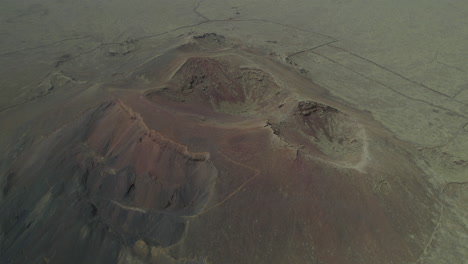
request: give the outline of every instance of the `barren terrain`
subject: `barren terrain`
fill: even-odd
[[[362,1],[279,1],[272,4],[265,1],[143,1],[138,4],[116,1],[77,2],[44,0],[39,4],[2,2],[0,93],[0,216],[0,263],[383,263],[467,263],[468,255],[468,184],[468,105],[466,72],[468,65],[461,57],[467,51],[452,31],[467,35],[466,28],[420,28],[420,24],[437,7],[443,17],[450,7],[428,2],[417,6],[396,7],[384,2],[368,6]],[[408,31],[428,33],[433,30],[434,51]],[[391,9],[398,10],[402,31],[397,31],[391,16],[372,17]],[[465,24],[464,16],[454,11],[448,23]],[[397,39],[417,42],[403,46]],[[417,13],[419,20],[405,21]]]

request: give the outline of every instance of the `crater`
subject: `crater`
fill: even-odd
[[[232,58],[189,57],[180,67],[163,88],[149,90],[144,94],[147,99],[160,105],[168,105],[175,111],[201,115],[205,118],[213,118],[219,121],[228,120],[225,115],[239,117],[234,120],[264,120],[272,132],[288,144],[297,148],[308,157],[325,161],[340,167],[363,170],[368,160],[367,140],[365,129],[356,119],[334,107],[310,100],[301,100],[299,96],[293,92],[282,87],[272,75],[258,68],[244,67],[240,64],[234,64]],[[168,100],[174,104],[167,104]]]
[[[286,97],[287,93],[279,87],[271,75],[259,69],[243,67],[228,64],[228,63],[210,58],[202,57],[191,57],[183,64],[166,87],[156,90],[152,90],[146,93],[146,97],[153,101],[158,99],[154,97],[161,97],[167,100],[188,104],[194,107],[232,115],[242,115],[246,116],[253,115],[265,114],[277,107]]]
[[[297,146],[302,154],[311,159],[321,160],[338,167],[348,168],[352,168],[363,171],[369,159],[368,140],[365,127],[350,115],[330,106],[311,101],[299,101],[291,117],[283,120],[277,124],[271,125],[277,134],[286,141]]]

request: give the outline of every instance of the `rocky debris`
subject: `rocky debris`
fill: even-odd
[[[139,241],[136,241],[133,248],[136,255],[142,258],[146,258],[148,254],[148,246],[145,241],[141,240],[137,240]]]
[[[51,74],[37,86],[34,90],[34,92],[30,93],[30,99],[45,96],[50,93],[54,90],[65,86],[68,84],[76,81],[75,79],[67,75],[64,72],[60,71],[59,72],[55,72]]]
[[[136,42],[134,39],[130,39],[125,41],[122,43],[113,45],[110,47],[108,52],[110,56],[123,56],[127,55],[135,50],[136,46]]]
[[[286,57],[285,60],[287,63],[296,67],[299,65],[288,57]]]
[[[203,40],[213,42],[219,44],[224,44],[226,40],[224,36],[216,34],[217,33],[204,33],[206,34],[195,36],[193,36],[193,39],[198,40]]]
[[[65,74],[65,73],[61,71],[56,73],[55,73],[51,76],[50,80],[51,84],[55,87],[61,87],[71,82],[76,81],[75,79]]]
[[[71,54],[65,54],[61,56],[60,56],[56,62],[55,67],[56,68],[57,68],[62,64],[73,58]]]
[[[201,86],[201,90],[204,92],[209,88],[205,85],[203,85],[204,81],[205,80],[207,76],[206,75],[196,76],[198,75],[193,75],[186,85],[181,88],[182,93],[186,94],[188,93],[192,93],[195,87],[197,87]]]
[[[305,116],[309,116],[313,113],[317,113],[320,115],[327,112],[339,112],[339,110],[330,106],[324,105],[316,102],[310,101],[302,101],[298,103],[297,112],[301,115]]]
[[[267,119],[265,126],[263,127],[268,127],[274,132],[272,133],[278,136],[280,135],[280,128],[274,124],[272,123],[268,120]]]

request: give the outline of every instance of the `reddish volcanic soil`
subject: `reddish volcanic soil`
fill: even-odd
[[[20,156],[10,169],[8,180],[2,191],[3,199],[0,213],[9,217],[2,224],[8,232],[3,240],[9,242],[3,257],[16,263],[349,263],[413,263],[421,255],[435,227],[434,220],[438,217],[439,203],[431,194],[432,188],[412,158],[412,148],[395,139],[367,114],[337,103],[319,87],[281,65],[246,50],[204,51],[194,42],[142,66],[121,82],[108,84],[104,90],[115,98],[99,106],[51,135]]]

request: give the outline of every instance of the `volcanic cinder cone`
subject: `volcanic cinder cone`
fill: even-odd
[[[88,111],[23,152],[9,168],[7,180],[3,184],[0,212],[2,216],[2,263],[103,263],[410,263],[421,255],[434,229],[440,206],[423,172],[412,158],[413,148],[394,138],[367,114],[336,102],[318,86],[285,67],[251,50],[225,47],[209,52],[204,47],[210,43],[203,37],[170,52],[141,66],[121,81],[104,85],[102,89],[114,98]]]

